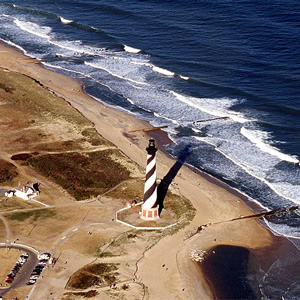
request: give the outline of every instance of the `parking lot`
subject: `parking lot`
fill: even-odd
[[[17,260],[13,262],[12,260],[11,265],[11,269],[8,269],[8,271],[7,275],[14,272],[11,271],[16,267],[16,274],[11,282],[12,283],[7,283],[8,287],[7,287],[0,289],[0,296],[1,296],[5,295],[8,291],[25,285],[30,279],[30,275],[35,267],[39,262],[38,258],[36,253],[24,247],[12,245],[8,246],[10,247],[0,246],[0,247],[8,250],[13,249],[21,250],[19,257],[20,259],[21,254],[26,253],[28,254],[27,260],[20,267],[18,264],[18,257]]]
[[[12,284],[14,280],[20,273],[25,263],[27,262],[29,255],[27,252],[23,252],[25,253],[22,253],[16,262],[14,266],[11,270],[9,274],[8,273],[5,282],[11,284]]]
[[[49,261],[51,257],[51,254],[49,253],[41,253],[43,254],[39,254],[38,257],[39,262],[38,263],[34,268],[30,276],[29,281],[25,284],[29,285],[32,285],[36,283],[36,281],[40,276],[44,268],[45,268]]]

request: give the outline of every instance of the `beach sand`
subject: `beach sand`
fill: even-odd
[[[165,237],[146,253],[143,259],[138,262],[138,276],[147,288],[150,299],[211,299],[213,294],[201,268],[189,258],[191,249],[207,250],[218,245],[232,245],[256,250],[271,246],[274,241],[273,235],[254,219],[231,221],[231,219],[252,214],[253,211],[237,193],[233,193],[222,184],[216,184],[215,179],[208,180],[206,176],[202,176],[183,165],[172,182],[180,194],[189,199],[197,211],[193,221],[187,226],[175,234]],[[46,69],[35,59],[29,58],[12,48],[0,44],[0,66],[21,73],[34,79],[57,95],[63,98],[88,119],[93,123],[99,134],[117,146],[124,154],[144,168],[145,164],[145,149],[149,139],[149,135],[136,129],[151,128],[151,125],[130,115],[104,105],[95,100],[83,92],[81,85],[73,79]],[[159,150],[157,156],[157,171],[158,179],[162,179],[176,162]],[[166,134],[153,133],[159,145],[168,142]],[[210,224],[206,229],[190,238],[187,238],[197,227],[204,224]]]

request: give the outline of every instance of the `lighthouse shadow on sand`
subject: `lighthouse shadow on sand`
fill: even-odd
[[[170,185],[187,158],[191,153],[190,148],[188,144],[182,151],[180,151],[178,159],[161,181],[157,188],[157,203],[159,206],[159,215],[160,215],[164,207],[164,200],[166,196],[169,186]]]

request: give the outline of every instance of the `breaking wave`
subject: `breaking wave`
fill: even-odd
[[[176,76],[175,75],[175,73],[166,69],[165,69],[155,66],[152,67],[153,71],[154,71],[161,74],[172,77]]]
[[[69,24],[73,22],[73,20],[62,18],[64,17],[59,17],[59,18],[63,24]]]
[[[27,21],[22,21],[18,19],[15,19],[14,21],[17,26],[21,29],[27,32],[36,36],[38,36],[45,39],[49,39],[50,37],[50,35],[49,35],[52,29],[51,27],[45,26],[41,26],[35,23]]]
[[[268,138],[268,134],[265,132],[260,131],[256,130],[251,130],[247,129],[243,126],[241,129],[241,134],[263,151],[272,155],[275,156],[281,160],[293,163],[299,163],[299,161],[296,157],[285,154],[281,152],[275,147],[270,145],[265,142]]]
[[[139,53],[143,50],[135,48],[125,45],[124,44],[124,49],[126,52],[133,53]]]

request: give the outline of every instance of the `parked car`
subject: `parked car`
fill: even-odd
[[[12,283],[13,282],[13,278],[9,277],[8,277],[5,282],[8,283]]]
[[[20,257],[17,262],[21,264],[23,264],[28,260],[22,257]]]
[[[42,270],[33,270],[32,275],[40,275]]]
[[[37,280],[32,279],[30,280],[25,284],[29,285],[33,285],[36,281]]]
[[[44,260],[48,261],[50,259],[51,255],[50,253],[44,252],[46,253],[39,254],[38,257],[39,260]]]

